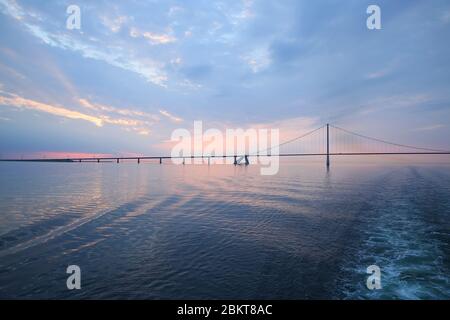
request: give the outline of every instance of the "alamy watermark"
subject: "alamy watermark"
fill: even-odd
[[[173,147],[171,153],[172,162],[177,165],[184,164],[257,164],[261,165],[260,172],[263,175],[274,175],[278,173],[279,167],[279,129],[270,129],[262,128],[245,130],[241,128],[227,129],[223,132],[215,128],[210,128],[203,132],[203,121],[194,121],[193,131],[181,128],[174,130],[171,136],[171,141],[176,143]]]
[[[70,30],[72,30],[77,29],[77,30],[81,29],[81,10],[79,6],[77,5],[69,5],[66,10],[66,12],[68,16],[66,20],[66,28]]]
[[[66,272],[66,273],[71,275],[66,279],[66,285],[69,290],[80,289],[81,289],[81,270],[79,266],[77,265],[71,265],[67,267]]]
[[[367,278],[366,285],[369,290],[377,290],[382,289],[381,282],[381,269],[376,265],[371,265],[366,269],[366,273],[371,275]]]
[[[369,30],[380,30],[381,28],[381,8],[377,5],[369,5],[367,8],[366,13],[371,15],[367,18],[366,23],[366,25]]]
[[[70,4],[66,9],[66,14],[68,15],[66,21],[66,28],[70,30],[81,30],[81,10],[79,6],[74,4]],[[379,5],[372,4],[367,7],[366,12],[369,16],[366,21],[366,25],[369,30],[381,30],[381,9]]]

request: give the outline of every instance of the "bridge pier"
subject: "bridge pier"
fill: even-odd
[[[140,158],[138,158],[137,161],[138,164],[140,164]]]
[[[162,158],[160,158],[159,161],[160,164],[162,164]]]
[[[118,157],[117,159],[117,163],[119,163],[120,162]]]
[[[100,159],[97,159],[98,164],[100,161]]]
[[[248,155],[245,155],[245,165],[249,165],[250,163],[249,162]]]
[[[234,159],[234,164],[236,167],[237,163],[237,157],[235,154]]]

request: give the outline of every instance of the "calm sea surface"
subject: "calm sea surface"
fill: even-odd
[[[0,298],[120,298],[159,299],[189,298],[196,299],[269,299],[367,298],[410,299],[450,298],[450,165],[421,165],[404,162],[378,163],[333,161],[331,169],[327,172],[322,159],[282,163],[279,174],[274,176],[260,176],[258,166],[206,165],[175,166],[170,164],[134,163],[0,163]],[[374,264],[381,268],[382,290],[369,291],[366,286],[366,268]],[[81,269],[81,290],[68,290],[66,286],[66,267],[77,264]]]

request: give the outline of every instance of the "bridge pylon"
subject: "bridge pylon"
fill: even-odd
[[[326,143],[327,147],[326,164],[327,168],[331,167],[330,166],[330,160],[329,143],[329,125],[327,122],[326,129],[327,127]]]

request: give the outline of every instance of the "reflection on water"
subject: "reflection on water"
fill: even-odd
[[[277,176],[260,176],[258,166],[179,166],[142,163],[103,164],[37,163],[0,163],[0,298],[134,298],[157,299],[186,298],[283,298],[287,299],[344,298],[450,298],[450,249],[450,171],[446,165],[379,164],[365,165],[333,162],[329,172],[321,161],[300,160],[293,162],[283,162]],[[66,267],[73,264],[80,265],[82,272],[82,290],[69,291],[66,287]],[[373,264],[379,265],[382,273],[382,290],[371,291],[366,288],[366,267]]]

